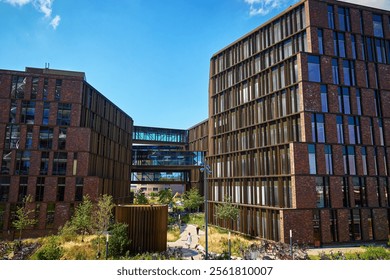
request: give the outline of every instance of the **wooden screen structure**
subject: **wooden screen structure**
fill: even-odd
[[[118,205],[115,210],[115,218],[116,222],[128,224],[128,236],[131,241],[130,248],[130,252],[140,253],[145,252],[161,252],[167,250],[167,232],[168,210],[168,205]]]

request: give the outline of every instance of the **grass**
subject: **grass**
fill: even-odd
[[[169,242],[173,242],[177,241],[180,237],[180,228],[177,226],[173,226],[168,229],[167,236],[167,241]]]
[[[228,231],[218,228],[209,225],[208,246],[209,252],[213,252],[219,254],[223,253],[228,251]],[[251,238],[240,235],[239,234],[231,233],[231,251],[232,255],[239,256],[241,255],[241,249],[248,247],[251,244],[257,240]],[[204,248],[205,244],[205,237],[201,236],[200,243]]]

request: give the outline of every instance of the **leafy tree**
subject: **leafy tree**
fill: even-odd
[[[222,204],[216,206],[216,217],[225,221],[232,221],[237,219],[239,215],[239,211],[238,206],[232,203],[231,198],[232,197],[225,196],[225,202]]]
[[[127,251],[131,241],[128,238],[128,233],[127,231],[128,225],[123,223],[115,223],[110,231],[111,235],[109,239],[108,248],[109,255],[115,257],[123,256],[126,252]]]
[[[216,206],[216,217],[225,221],[231,221],[236,220],[239,216],[239,211],[238,206],[233,204],[231,200],[231,197],[225,196],[224,200],[226,201],[222,204]],[[231,247],[230,238],[228,241],[228,257],[230,260],[231,252]],[[230,235],[230,227],[228,227],[229,229],[229,237]]]
[[[159,191],[158,196],[158,201],[162,204],[169,204],[173,202],[173,194],[171,189],[169,188],[165,189],[163,189]]]
[[[134,204],[142,205],[150,203],[149,202],[148,200],[144,193],[140,190],[135,193],[135,200]]]
[[[82,235],[82,241],[84,241],[84,235],[92,231],[93,225],[93,205],[88,195],[84,196],[83,197],[83,201],[76,207],[74,215],[72,219],[72,223],[78,231],[80,231]]]
[[[112,196],[105,194],[99,198],[97,203],[97,207],[95,212],[95,226],[97,231],[98,239],[98,254],[100,257],[100,242],[101,238],[100,238],[104,231],[107,231],[109,227],[112,217],[113,219],[113,215],[112,211],[115,206]]]
[[[28,209],[27,204],[32,202],[32,197],[33,196],[29,195],[23,198],[21,206],[17,206],[17,209],[15,214],[15,218],[16,218],[12,223],[14,227],[18,230],[19,230],[19,244],[21,241],[22,235],[22,231],[28,227],[33,225],[37,222],[35,218],[30,218],[34,210]]]
[[[193,209],[197,209],[204,203],[204,199],[199,193],[199,189],[195,187],[192,187],[192,188],[184,193],[183,198],[184,207],[185,207],[192,210]]]

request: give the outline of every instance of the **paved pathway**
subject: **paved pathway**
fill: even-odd
[[[195,247],[198,243],[199,236],[196,234],[196,226],[194,225],[186,224],[181,226],[180,230],[181,232],[180,237],[177,241],[173,242],[168,242],[168,247],[182,247],[183,257],[185,259],[192,259],[197,260],[201,259],[201,255],[199,254],[198,250],[195,249]],[[186,243],[188,232],[190,232],[192,237],[192,242],[189,249],[187,244]],[[199,235],[204,235],[204,231],[200,230]]]

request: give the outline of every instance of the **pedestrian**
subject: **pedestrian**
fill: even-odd
[[[190,248],[192,241],[192,237],[190,231],[187,236],[186,244],[188,247],[189,248]]]
[[[198,225],[196,228],[196,232],[199,237],[199,231],[200,229]]]

